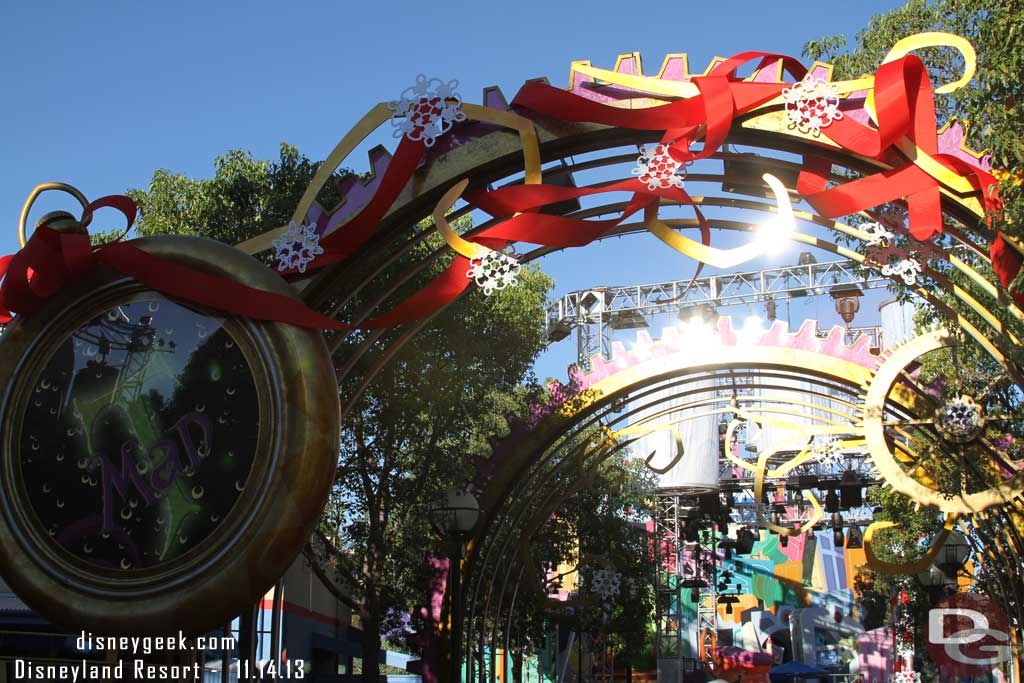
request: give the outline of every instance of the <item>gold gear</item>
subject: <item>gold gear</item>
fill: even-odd
[[[930,352],[955,346],[957,342],[945,331],[937,331],[914,338],[896,349],[883,361],[866,387],[863,418],[863,431],[870,458],[886,484],[920,505],[934,507],[947,514],[972,514],[1011,501],[1024,493],[1024,474],[1019,471],[1012,477],[995,486],[976,492],[947,493],[925,485],[922,481],[932,483],[920,467],[910,474],[903,469],[898,462],[914,462],[916,458],[897,449],[893,452],[886,434],[886,427],[899,427],[899,422],[886,422],[887,406],[894,399],[915,415],[933,414],[937,419],[906,420],[905,425],[936,425],[941,419],[945,407],[936,407],[919,392],[913,392],[901,379],[918,358]],[[937,443],[942,444],[943,429],[935,429],[939,436]],[[950,450],[956,444],[950,439]]]

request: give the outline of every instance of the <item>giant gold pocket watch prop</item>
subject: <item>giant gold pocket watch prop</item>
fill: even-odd
[[[104,633],[200,632],[222,626],[262,596],[298,555],[322,510],[333,479],[338,447],[339,407],[330,356],[319,332],[281,323],[246,320],[170,299],[117,273],[100,268],[50,299],[35,315],[16,318],[0,338],[0,428],[0,570],[24,602],[53,622]],[[198,237],[151,237],[135,242],[149,253],[260,289],[289,295],[291,288],[258,261],[231,247]]]

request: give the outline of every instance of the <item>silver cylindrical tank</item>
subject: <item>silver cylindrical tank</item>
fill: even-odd
[[[659,489],[684,489],[710,491],[718,488],[719,473],[718,464],[719,447],[718,428],[719,417],[715,414],[703,415],[713,409],[708,400],[693,408],[681,408],[686,404],[714,398],[716,382],[712,379],[699,379],[685,384],[682,389],[687,395],[680,397],[672,395],[679,392],[680,388],[663,389],[643,399],[645,404],[655,404],[635,417],[634,423],[649,415],[676,407],[680,408],[651,419],[648,424],[667,424],[675,427],[682,439],[684,454],[667,473],[659,475]],[[632,446],[637,457],[646,457],[653,452],[657,452],[650,464],[657,468],[666,467],[675,457],[677,448],[674,434],[666,429],[647,434]]]

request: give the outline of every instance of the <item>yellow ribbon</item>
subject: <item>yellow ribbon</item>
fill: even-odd
[[[935,538],[927,553],[915,561],[907,563],[893,563],[882,560],[875,554],[873,546],[875,532],[899,526],[893,522],[874,522],[868,526],[864,533],[863,544],[868,565],[871,569],[880,573],[891,574],[916,575],[926,570],[934,561],[956,523],[958,515],[947,514],[943,528]]]
[[[657,208],[652,206],[645,210],[645,228],[670,247],[684,255],[713,267],[725,269],[731,268],[763,255],[765,251],[766,241],[771,240],[788,239],[796,229],[795,219],[787,190],[775,176],[766,173],[762,177],[775,195],[777,216],[773,217],[771,223],[763,226],[765,233],[760,234],[747,244],[732,249],[721,249],[708,246],[677,233],[659,219],[657,213]]]
[[[469,184],[469,179],[464,179],[448,190],[439,201],[434,210],[432,216],[437,230],[452,249],[461,255],[469,259],[481,258],[491,251],[487,247],[467,241],[457,234],[447,221],[446,215],[451,209],[455,202]]]
[[[658,452],[653,450],[645,459],[644,463],[647,468],[658,474],[665,474],[675,466],[682,458],[685,452],[682,438],[680,433],[673,425],[665,423],[645,424],[628,427],[612,432],[608,430],[610,438],[616,439],[621,436],[633,434],[641,436],[664,430],[673,434],[677,451],[669,464],[660,468],[652,466],[651,462]]]
[[[972,80],[977,68],[977,57],[973,46],[964,37],[942,32],[925,32],[903,38],[895,44],[881,63],[892,62],[914,51],[930,47],[951,47],[959,51],[964,59],[964,72],[958,80],[935,88],[935,94],[952,93],[964,87]],[[692,81],[671,81],[655,77],[620,73],[593,67],[588,62],[575,62],[572,67],[573,72],[585,75],[603,83],[671,98],[687,99],[698,95],[699,91]],[[903,138],[896,143],[898,148],[913,162],[942,184],[961,194],[971,194],[975,190],[966,179],[945,167],[907,138]],[[847,96],[851,93],[864,90],[868,91],[864,106],[872,120],[877,124],[874,100],[874,76],[866,76],[859,78],[831,83],[838,95]],[[763,106],[773,104],[777,99]]]
[[[776,452],[777,448],[763,450],[759,455],[755,477],[754,492],[754,504],[757,523],[780,535],[791,536],[796,536],[804,533],[810,529],[822,519],[824,514],[820,504],[812,492],[808,491],[805,494],[812,506],[812,512],[809,518],[798,528],[789,528],[774,524],[763,515],[763,493],[768,457]]]
[[[297,204],[291,220],[297,224],[306,216],[321,189],[330,179],[332,175],[353,150],[378,128],[392,118],[393,113],[384,102],[376,105],[360,119],[335,147],[320,167]],[[540,184],[542,176],[538,137],[535,126],[530,120],[513,113],[464,102],[460,107],[469,119],[513,129],[519,134],[524,156],[525,184]],[[288,226],[281,226],[245,241],[235,246],[247,253],[254,254],[272,248],[272,242],[283,234]],[[449,204],[453,204],[458,195]]]
[[[977,68],[977,58],[975,50],[968,40],[956,35],[942,32],[925,32],[903,38],[896,43],[883,60],[883,64],[892,62],[914,51],[931,47],[951,47],[959,51],[964,59],[964,73],[958,80],[938,87],[933,91],[937,94],[945,94],[954,92],[965,86],[972,80]],[[975,191],[971,183],[958,174],[948,169],[906,137],[897,141],[896,145],[912,162],[941,183],[961,194],[968,194]],[[877,124],[877,116],[873,86],[873,82],[865,100],[864,107],[873,122]]]

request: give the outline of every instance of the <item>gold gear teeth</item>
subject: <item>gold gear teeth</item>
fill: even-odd
[[[930,506],[951,515],[970,515],[1019,497],[1024,491],[1024,472],[1018,472],[1016,476],[988,489],[975,493],[962,492],[958,495],[950,496],[922,484],[901,468],[887,443],[883,421],[886,406],[906,369],[923,355],[949,346],[956,341],[947,331],[939,330],[912,339],[895,347],[872,374],[863,405],[863,426],[868,456],[887,486],[899,492],[918,505]],[[912,411],[922,399],[908,392],[901,402]]]
[[[670,53],[664,56],[657,75],[648,75],[644,73],[642,56],[640,52],[631,52],[618,55],[610,72],[652,81],[662,81],[685,82],[697,77],[707,76],[717,66],[727,60],[722,57],[714,57],[702,72],[690,72],[687,53]],[[781,83],[788,82],[781,67],[781,60],[774,60],[755,71],[747,80],[754,80],[764,83]],[[598,83],[597,79],[581,70],[594,67],[590,60],[577,60],[572,62],[568,89],[573,89],[585,83]],[[821,62],[813,62],[808,71],[831,82],[832,66]],[[644,96],[644,91],[637,91],[638,96]]]

